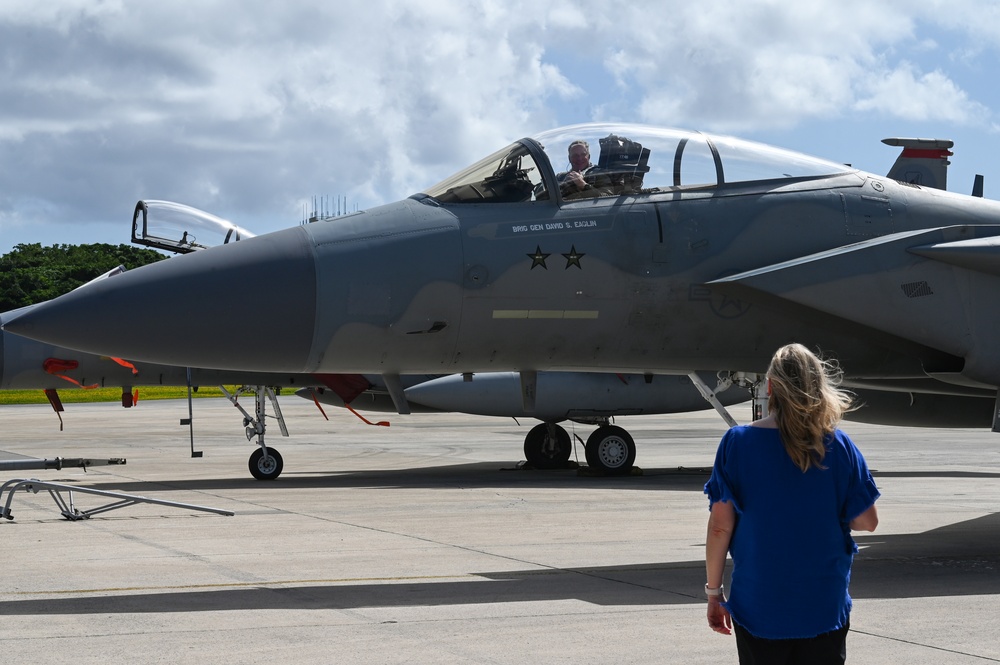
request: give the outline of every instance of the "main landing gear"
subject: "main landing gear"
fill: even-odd
[[[569,460],[572,452],[572,443],[569,435],[565,429],[556,423],[542,423],[532,428],[525,437],[524,452],[527,462],[535,468],[540,469],[555,469],[564,468]]]
[[[585,445],[585,455],[588,466],[607,475],[624,475],[630,473],[636,458],[636,445],[631,435],[623,428],[610,424],[610,418],[602,418],[595,421],[599,426],[588,438]],[[573,449],[571,437],[562,426],[551,422],[545,422],[532,428],[525,437],[524,454],[529,464],[538,469],[554,469],[565,468]],[[719,375],[719,385],[713,390],[694,371],[687,375],[700,394],[723,418],[731,428],[738,423],[728,412],[716,395],[734,385],[747,389],[753,401],[753,420],[762,417],[766,396],[764,392],[765,383],[760,375],[751,373],[735,372]]]
[[[588,438],[585,447],[586,462],[589,466],[610,475],[620,475],[629,473],[634,463],[636,455],[636,447],[633,439],[624,428],[611,425],[606,420]],[[541,423],[530,430],[525,438],[524,451],[527,462],[537,469],[564,469],[572,454],[572,442],[570,436],[563,427],[555,423]]]
[[[617,475],[628,474],[632,469],[636,456],[636,446],[632,437],[623,428],[605,423],[592,433],[588,438],[585,448],[585,456],[589,466],[610,475]]]
[[[244,415],[244,425],[248,442],[256,435],[259,448],[251,454],[248,463],[250,473],[256,480],[275,480],[283,470],[283,459],[276,449],[267,447],[264,438],[266,427],[266,400],[270,400],[282,434],[287,438],[288,432],[273,389],[265,386],[242,386],[232,393],[221,387],[228,400]],[[249,393],[255,394],[255,412],[252,417],[238,401],[240,395]]]

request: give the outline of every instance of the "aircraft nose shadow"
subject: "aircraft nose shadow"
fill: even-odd
[[[690,564],[660,564],[584,569],[542,569],[498,573],[472,574],[451,580],[425,579],[387,583],[380,580],[359,583],[341,584],[333,580],[318,580],[298,583],[262,582],[247,587],[218,590],[102,595],[56,599],[15,600],[0,602],[0,616],[22,616],[52,613],[81,615],[88,614],[175,613],[229,610],[339,610],[374,608],[469,605],[559,600],[578,600],[604,606],[621,605],[654,605],[702,602],[698,596],[704,566],[699,562]],[[661,588],[665,577],[676,590]]]
[[[457,486],[488,487],[512,487],[525,486],[554,488],[571,486],[576,488],[692,491],[701,493],[711,469],[697,467],[645,468],[637,475],[613,476],[591,476],[573,469],[553,470],[516,470],[517,461],[498,461],[399,469],[378,469],[296,472],[287,470],[278,481],[266,484],[267,492],[321,488],[453,488]],[[133,481],[111,480],[85,484],[96,489],[144,494],[157,491],[212,491],[261,489],[261,482],[249,478],[231,478],[169,479],[153,481]]]
[[[231,610],[339,610],[373,608],[468,605],[555,600],[578,600],[604,606],[636,606],[703,603],[703,559],[689,561],[586,568],[538,568],[531,570],[474,573],[441,579],[377,580],[345,583],[335,580],[262,581],[224,589],[95,595],[86,597],[0,601],[0,616],[30,616],[50,613],[83,615],[90,614],[161,613]],[[854,564],[850,594],[856,599],[877,599],[1000,594],[1000,512],[916,534],[856,536],[861,549]]]

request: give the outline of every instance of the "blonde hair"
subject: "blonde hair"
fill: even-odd
[[[823,360],[801,344],[790,344],[781,348],[774,354],[768,370],[769,388],[768,409],[774,416],[786,451],[794,463],[804,472],[814,465],[821,468],[826,451],[824,441],[837,427],[844,414],[852,409],[852,394],[838,388],[842,373],[835,363]]]

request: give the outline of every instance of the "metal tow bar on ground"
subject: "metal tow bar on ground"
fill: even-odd
[[[11,506],[15,493],[19,490],[29,491],[37,494],[39,490],[47,490],[66,519],[73,521],[82,520],[101,513],[141,503],[206,512],[227,516],[234,516],[234,512],[205,506],[150,498],[138,495],[101,490],[33,479],[12,479],[0,486],[0,501],[6,491],[7,495],[0,517],[12,520]],[[87,510],[80,510],[74,505],[73,493],[94,495],[114,499],[111,503]],[[68,493],[68,498],[63,496],[63,492]]]

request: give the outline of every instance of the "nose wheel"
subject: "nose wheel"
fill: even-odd
[[[251,475],[258,480],[275,480],[280,474],[283,468],[283,461],[281,456],[276,449],[269,448],[257,448],[250,456],[248,464]]]

